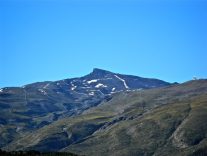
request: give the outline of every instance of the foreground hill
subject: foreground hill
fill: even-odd
[[[203,155],[207,155],[207,80],[197,80],[179,84],[169,85],[161,88],[133,91],[128,89],[124,91],[112,94],[109,99],[103,101],[95,107],[86,110],[78,115],[61,118],[49,124],[21,135],[14,139],[3,147],[4,150],[21,150],[58,151],[68,151],[74,153],[85,155],[98,155],[137,156],[148,156],[152,155],[156,156],[165,155],[184,155],[188,156]]]

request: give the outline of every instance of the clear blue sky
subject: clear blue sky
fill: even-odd
[[[19,86],[33,82],[49,80],[56,80],[81,76],[91,72],[94,67],[105,69],[115,72],[162,79],[171,82],[183,82],[188,80],[195,76],[203,78],[207,78],[207,1],[203,0],[170,0],[166,2],[162,0],[76,0],[0,0],[0,87],[11,86]]]

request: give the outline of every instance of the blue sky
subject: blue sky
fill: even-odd
[[[115,72],[162,79],[171,82],[183,82],[189,80],[194,76],[206,79],[207,75],[207,1],[203,0],[174,0],[170,1],[132,0],[47,0],[0,0],[0,87],[11,86],[19,86],[37,81],[56,80],[81,76],[91,72],[94,67],[109,70]]]

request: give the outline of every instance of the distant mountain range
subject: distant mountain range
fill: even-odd
[[[181,84],[173,83],[173,84],[157,79],[151,79],[128,75],[124,75],[100,69],[95,68],[91,73],[85,76],[78,78],[67,79],[58,81],[48,81],[29,84],[22,87],[8,87],[0,89],[0,148],[7,151],[20,150],[55,151],[67,151],[78,154],[85,155],[127,155],[131,156],[136,155],[186,155],[205,154],[207,147],[207,122],[205,121],[207,116],[207,80],[197,80],[191,81]]]

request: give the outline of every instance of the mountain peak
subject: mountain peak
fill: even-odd
[[[104,73],[108,72],[106,73],[110,72],[99,68],[93,68],[93,72],[91,73],[103,73],[106,72]]]
[[[100,77],[104,77],[106,75],[112,73],[110,71],[102,70],[104,69],[94,68],[91,74],[89,74],[95,76]]]

